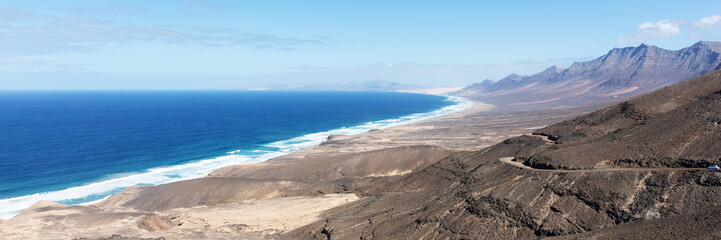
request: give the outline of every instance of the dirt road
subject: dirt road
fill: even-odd
[[[546,169],[534,168],[530,166],[525,165],[520,162],[514,161],[514,157],[503,157],[498,160],[504,163],[517,167],[529,170],[536,171],[557,172],[562,173],[585,172],[595,172],[618,171],[681,171],[704,170],[709,170],[706,168],[612,168],[590,169],[580,169],[576,170],[562,169]]]

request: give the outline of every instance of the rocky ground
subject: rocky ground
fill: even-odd
[[[717,120],[721,113],[718,106],[721,89],[721,70],[707,75],[576,118],[535,131],[538,136],[522,136],[508,139],[485,150],[454,153],[425,169],[379,184],[358,186],[364,199],[327,211],[321,220],[285,234],[287,238],[362,239],[382,236],[395,239],[446,238],[487,239],[526,239],[552,237],[575,239],[716,239],[721,237],[717,227],[721,202],[721,172],[703,169],[702,166],[721,163],[721,149],[718,141],[721,137]],[[525,165],[521,166],[502,161],[510,156]]]

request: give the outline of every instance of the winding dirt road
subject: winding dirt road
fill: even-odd
[[[499,159],[501,162],[521,168],[534,171],[556,172],[563,173],[586,172],[597,172],[620,171],[682,171],[705,170],[709,170],[706,168],[612,168],[590,169],[579,169],[575,170],[563,169],[543,169],[535,168],[525,165],[520,162],[514,161],[514,157],[503,157]]]
[[[706,168],[611,168],[589,169],[577,169],[573,170],[565,169],[546,169],[534,168],[530,166],[524,165],[523,163],[515,161],[514,157],[503,157],[498,159],[504,163],[520,168],[535,171],[555,172],[562,173],[587,172],[598,172],[621,171],[684,171],[705,170],[709,170]],[[555,144],[555,141],[549,139],[548,136],[536,135],[530,135],[532,136],[541,138],[545,141],[547,145]]]

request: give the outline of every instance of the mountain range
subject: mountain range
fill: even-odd
[[[655,90],[713,71],[721,66],[721,42],[702,41],[680,50],[669,50],[644,44],[637,47],[615,48],[599,58],[584,62],[576,62],[566,69],[554,66],[530,76],[524,76],[513,74],[497,81],[487,80],[466,87],[452,94],[488,103],[518,108],[577,106],[613,101]]]

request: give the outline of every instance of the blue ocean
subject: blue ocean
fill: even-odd
[[[68,204],[85,204],[99,201],[132,185],[153,185],[206,176],[209,172],[224,166],[258,162],[321,143],[331,134],[359,134],[375,128],[385,128],[462,110],[473,104],[451,97],[403,93],[357,92],[215,91],[0,91],[0,218],[9,218],[39,200],[48,200]]]

